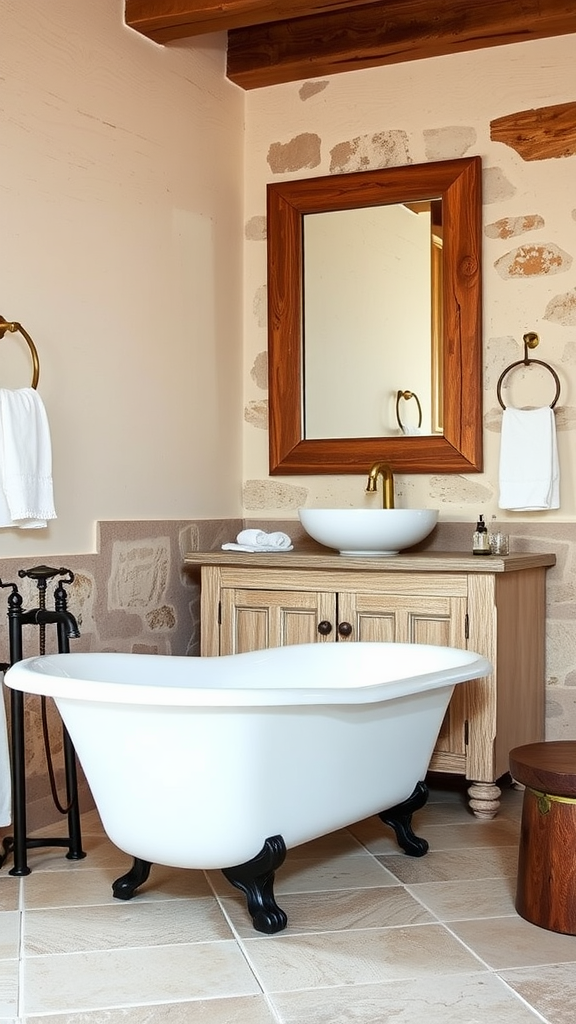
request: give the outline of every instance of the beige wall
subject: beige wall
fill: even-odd
[[[574,53],[576,37],[571,36],[495,48],[257,90],[248,93],[246,115],[246,224],[244,500],[246,515],[295,516],[298,505],[371,504],[381,499],[364,495],[364,476],[268,477],[265,358],[266,340],[266,301],[265,184],[271,181],[478,155],[482,156],[484,185],[484,426],[485,470],[482,474],[403,476],[397,480],[398,504],[439,507],[441,521],[475,521],[480,511],[510,521],[574,521],[576,513],[576,287],[576,194],[574,190],[576,156],[526,162],[510,147],[490,140],[490,120],[516,111],[576,100]],[[551,363],[560,375],[562,390],[557,417],[561,466],[561,509],[544,516],[498,512],[498,469],[501,411],[496,398],[496,384],[503,367],[523,356],[522,337],[528,329],[540,333],[541,345],[534,355]],[[556,246],[564,254],[557,267],[537,258],[524,261],[520,276],[504,276],[499,260],[519,247]],[[533,404],[544,404],[555,395],[552,378],[531,369],[535,386]],[[529,226],[519,220],[536,215],[542,219]],[[506,227],[496,224],[507,217]]]
[[[0,315],[21,322],[35,341],[41,362],[39,390],[47,409],[52,435],[56,521],[41,531],[0,530],[0,555],[43,561],[53,552],[78,553],[96,550],[96,520],[187,519],[239,514],[241,506],[241,378],[243,93],[225,79],[225,37],[219,35],[162,49],[123,25],[123,0],[1,1]],[[26,386],[31,378],[28,351],[20,336],[7,335],[0,345],[0,383],[6,387]]]

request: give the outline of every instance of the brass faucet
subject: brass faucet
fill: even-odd
[[[383,509],[394,509],[394,479],[392,470],[389,464],[385,463],[377,462],[370,468],[366,489],[366,493],[375,493],[377,490],[377,479],[380,474],[383,480]]]

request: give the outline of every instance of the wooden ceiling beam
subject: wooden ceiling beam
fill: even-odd
[[[576,6],[573,0],[485,0],[475,3],[470,0],[387,0],[337,11],[231,31],[228,37],[227,77],[246,90],[287,82],[489,47],[576,32]]]
[[[160,43],[217,31],[228,31],[228,77],[240,87],[247,89],[482,48],[576,32],[576,4],[571,0],[395,0],[367,3],[356,0],[125,0],[126,25]]]
[[[227,0],[223,3],[216,0],[125,0],[125,21],[128,26],[159,43],[164,43],[180,38],[262,24],[361,6],[364,0]]]

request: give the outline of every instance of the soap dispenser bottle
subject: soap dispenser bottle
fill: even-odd
[[[490,555],[490,545],[489,536],[483,515],[480,514],[473,537],[473,554],[478,555]]]

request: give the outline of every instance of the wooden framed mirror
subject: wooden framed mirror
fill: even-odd
[[[482,345],[481,322],[481,158],[470,158],[273,183],[267,186],[268,283],[269,436],[270,474],[362,474],[376,460],[388,461],[395,473],[437,473],[473,472],[482,470]],[[307,215],[401,204],[415,207],[417,203],[441,204],[442,246],[440,335],[436,364],[442,369],[432,388],[441,398],[440,430],[407,436],[307,437],[305,428],[304,287],[304,226]],[[359,341],[351,336],[348,351],[334,359],[327,340],[326,362],[337,362],[336,371],[346,381]],[[407,346],[407,337],[382,338],[382,345]],[[430,318],[438,320],[437,304],[432,303]]]

